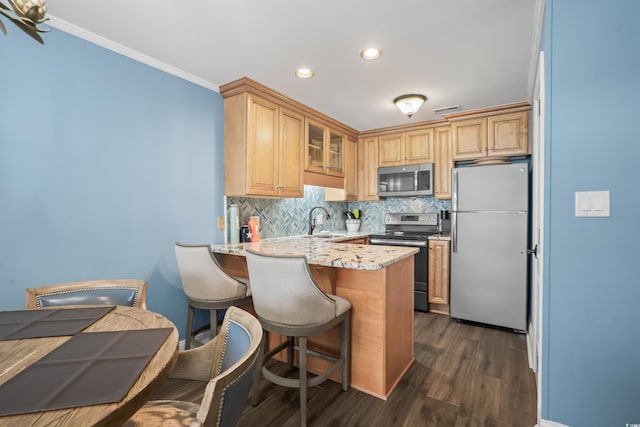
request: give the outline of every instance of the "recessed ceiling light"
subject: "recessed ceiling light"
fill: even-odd
[[[295,75],[299,78],[303,79],[307,79],[313,77],[315,74],[311,69],[307,68],[298,68],[300,69],[296,70]]]
[[[380,58],[382,55],[382,50],[378,48],[373,47],[362,50],[360,53],[361,58],[367,60],[372,60]]]

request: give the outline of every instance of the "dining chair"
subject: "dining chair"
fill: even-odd
[[[351,305],[349,301],[339,296],[326,294],[314,282],[305,255],[271,255],[247,249],[246,254],[247,265],[252,285],[253,301],[254,308],[265,334],[260,367],[255,374],[252,400],[254,405],[259,404],[260,394],[259,381],[261,373],[268,381],[282,386],[299,389],[300,399],[301,426],[306,426],[307,418],[307,388],[316,386],[327,379],[337,370],[341,368],[341,384],[344,391],[349,390],[350,376],[350,317]],[[341,345],[339,357],[308,349],[307,338],[327,331],[337,325],[341,325]],[[264,363],[286,348],[287,362],[289,369],[293,369],[293,352],[298,350],[299,360],[299,375],[297,379],[276,375]],[[307,368],[307,354],[331,362],[325,371],[314,377],[308,379]],[[271,350],[266,349],[269,331],[288,337],[285,341]]]
[[[218,426],[227,427],[236,426],[246,405],[251,387],[263,336],[262,328],[259,321],[252,314],[233,306],[227,309],[219,334],[201,347],[179,352],[177,363],[169,378],[207,382],[202,401],[198,403],[170,400],[155,400],[147,403],[125,423],[123,427],[134,427],[158,425],[203,426]]]
[[[193,320],[195,308],[208,310],[210,314],[211,338],[215,337],[217,330],[217,311],[226,309],[231,306],[242,306],[252,301],[250,284],[248,280],[234,277],[226,273],[216,259],[209,245],[187,245],[175,242],[175,252],[182,284],[188,303],[187,322],[185,338],[185,349],[190,349],[192,340],[198,342],[194,337]]]
[[[125,279],[112,279],[108,280],[78,281],[30,288],[26,289],[26,309],[35,309],[56,306],[79,305],[117,305],[128,306],[146,309],[146,298],[147,282],[143,280]]]

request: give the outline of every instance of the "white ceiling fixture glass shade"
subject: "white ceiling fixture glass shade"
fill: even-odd
[[[367,48],[361,51],[360,54],[361,58],[367,60],[372,60],[380,58],[382,55],[382,50],[378,48],[372,47],[371,48]]]
[[[299,78],[303,79],[307,79],[313,77],[315,74],[311,69],[302,67],[296,70],[295,75]]]
[[[394,99],[394,104],[396,104],[400,111],[406,115],[410,118],[416,113],[426,100],[427,98],[426,96],[418,94],[408,94],[406,95],[402,95]]]

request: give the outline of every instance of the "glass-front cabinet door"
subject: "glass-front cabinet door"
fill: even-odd
[[[343,135],[340,135],[330,130],[329,146],[328,155],[329,153],[328,169],[329,167],[328,173],[334,175],[343,176],[343,159],[344,139]]]
[[[343,168],[344,146],[344,136],[317,122],[307,119],[306,134],[306,146],[305,169],[307,171],[336,176],[344,176]]]
[[[324,160],[325,156],[324,141],[325,128],[317,124],[307,120],[307,137],[306,139],[307,153],[305,161],[305,170],[315,172],[324,173]]]

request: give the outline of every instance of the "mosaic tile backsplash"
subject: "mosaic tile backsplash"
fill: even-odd
[[[384,200],[372,202],[324,202],[324,187],[304,185],[305,198],[281,199],[227,197],[227,206],[234,204],[239,205],[241,226],[247,224],[249,217],[257,214],[260,218],[260,238],[267,238],[308,234],[309,210],[315,206],[323,206],[329,211],[331,218],[321,225],[317,225],[314,233],[324,230],[336,231],[341,230],[346,230],[345,214],[348,210],[359,209],[362,213],[360,230],[374,232],[384,230],[384,214],[388,212],[437,212],[441,210],[450,210],[452,204],[447,200],[440,200],[430,197],[400,198],[388,198]],[[314,211],[314,217],[323,210],[318,209]]]

